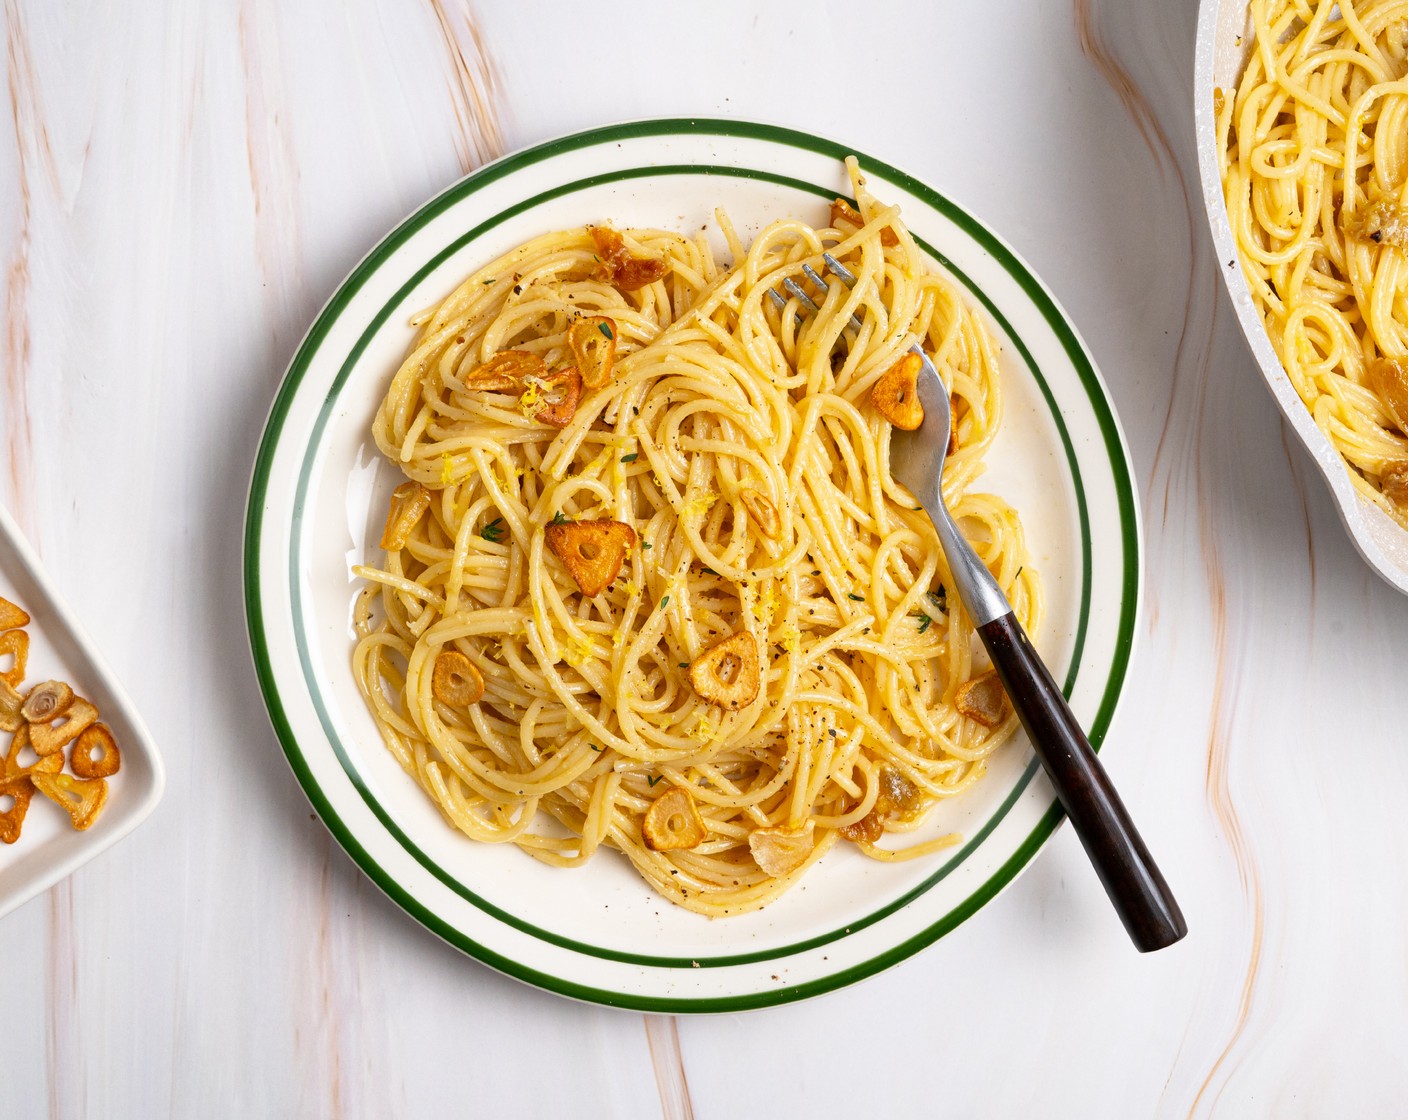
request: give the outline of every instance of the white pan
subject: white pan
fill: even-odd
[[[1315,424],[1274,352],[1242,273],[1225,206],[1220,176],[1213,102],[1214,88],[1231,89],[1239,78],[1253,39],[1246,0],[1201,0],[1195,59],[1194,102],[1196,141],[1203,197],[1222,275],[1239,322],[1259,368],[1279,408],[1327,482],[1350,538],[1371,568],[1396,589],[1408,593],[1408,531],[1354,490],[1346,463]]]

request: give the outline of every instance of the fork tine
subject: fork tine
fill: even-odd
[[[853,287],[858,281],[853,273],[828,251],[822,255],[827,268],[847,285]]]
[[[794,279],[788,278],[782,281],[782,287],[801,304],[805,310],[813,313],[820,312],[820,307],[814,298]],[[824,253],[823,258],[827,265],[842,281],[851,286],[856,283],[856,277],[829,253]],[[811,266],[804,264],[801,271],[817,288],[824,292],[829,291],[829,282]],[[768,296],[779,310],[786,309],[787,299],[775,289],[769,289]],[[857,315],[849,315],[849,326],[858,332],[863,324]]]
[[[818,288],[824,292],[829,291],[829,284],[810,264],[802,264],[802,273]]]
[[[854,286],[856,278],[829,253],[823,253],[823,259],[829,268],[834,272],[849,286]],[[829,282],[808,265],[803,265],[803,272],[818,286],[829,291]],[[859,317],[852,313],[849,318],[849,325],[858,332],[862,325]]]
[[[788,278],[782,281],[783,287],[810,311],[814,313],[819,312],[819,306],[807,292],[792,278]]]

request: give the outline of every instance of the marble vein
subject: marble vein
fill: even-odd
[[[444,0],[428,0],[444,43],[449,63],[447,82],[458,128],[455,137],[456,152],[463,172],[467,172],[504,154],[505,148],[500,119],[500,87],[491,51],[469,6],[463,3],[450,10]]]
[[[694,1110],[690,1095],[676,1016],[643,1015],[643,1020],[656,1083],[660,1098],[663,1120],[693,1120]]]
[[[285,88],[277,11],[264,0],[244,0],[238,14],[238,40],[244,80],[245,136],[251,205],[253,211],[255,255],[270,311],[271,335],[276,353],[283,353],[285,328],[297,329],[295,309],[303,286],[301,244],[298,211],[300,198],[298,160],[288,122],[291,101]]]
[[[1233,1029],[1195,1095],[1189,1114],[1194,1115],[1241,1039],[1249,1017],[1260,972],[1265,921],[1265,900],[1253,847],[1241,821],[1228,779],[1236,706],[1236,682],[1230,679],[1225,569],[1207,465],[1205,439],[1208,434],[1207,400],[1212,338],[1216,332],[1218,281],[1207,266],[1208,254],[1202,231],[1202,218],[1182,164],[1149,99],[1100,36],[1100,22],[1091,16],[1090,0],[1075,0],[1076,23],[1083,52],[1092,60],[1124,106],[1161,171],[1171,171],[1176,180],[1184,211],[1189,265],[1181,327],[1170,376],[1167,409],[1149,475],[1151,492],[1162,474],[1161,524],[1168,526],[1175,467],[1161,473],[1184,372],[1191,358],[1197,374],[1192,456],[1183,463],[1185,479],[1188,467],[1196,464],[1197,512],[1214,638],[1214,688],[1210,707],[1205,789],[1208,802],[1235,863],[1244,898],[1252,916],[1252,931]],[[1151,629],[1158,617],[1158,597],[1151,593]],[[1197,354],[1189,355],[1190,342],[1197,338]],[[1207,324],[1205,332],[1197,333],[1194,323]],[[1153,505],[1153,493],[1146,494],[1146,504]]]
[[[4,415],[7,473],[7,503],[17,520],[34,537],[38,531],[31,504],[33,435],[28,383],[32,351],[29,311],[31,280],[30,259],[36,159],[44,162],[55,179],[54,163],[23,20],[14,0],[6,0],[4,8],[9,98],[18,170],[18,233],[6,272],[4,372],[5,406]]]

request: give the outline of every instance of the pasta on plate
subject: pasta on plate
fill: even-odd
[[[407,477],[390,503],[381,563],[366,566],[355,610],[357,678],[386,745],[456,828],[475,840],[513,844],[549,865],[581,865],[603,846],[616,849],[665,898],[710,917],[749,912],[779,897],[840,839],[877,859],[915,858],[956,841],[943,835],[904,845],[936,804],[969,788],[1016,723],[959,604],[946,596],[947,568],[931,523],[888,472],[889,425],[871,391],[917,341],[931,354],[953,396],[955,434],[944,479],[945,498],[1030,631],[1040,625],[1041,595],[1017,515],[1002,499],[972,489],[1003,416],[998,360],[983,321],[927,263],[893,209],[875,202],[849,160],[856,209],[838,199],[826,228],[778,220],[745,245],[720,213],[731,264],[717,259],[706,236],[601,225],[545,234],[485,265],[416,321],[418,334],[373,423],[377,446]],[[774,307],[767,295],[830,248],[859,276],[854,290],[833,282],[816,314]]]

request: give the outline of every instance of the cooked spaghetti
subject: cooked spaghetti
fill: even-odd
[[[416,322],[420,332],[374,419],[377,446],[408,478],[391,502],[383,565],[356,569],[367,581],[355,608],[357,677],[387,746],[456,828],[475,840],[512,843],[550,865],[579,866],[603,846],[618,849],[660,894],[706,916],[742,913],[775,900],[841,837],[876,859],[910,858],[954,842],[950,835],[896,848],[885,834],[913,833],[935,804],[970,787],[1016,724],[955,596],[932,524],[888,471],[889,426],[871,403],[871,388],[918,341],[929,351],[952,393],[956,434],[944,478],[945,498],[1030,631],[1039,624],[1041,597],[1016,514],[999,498],[969,491],[1002,418],[998,365],[988,332],[946,279],[930,271],[894,209],[876,204],[849,163],[859,213],[838,201],[829,228],[779,220],[745,246],[721,213],[718,222],[734,263],[725,267],[700,235],[594,227],[544,234],[484,266]],[[766,294],[831,248],[859,277],[854,291],[834,282],[816,314],[774,307]],[[609,372],[592,364],[614,346]]]
[[[1358,491],[1408,525],[1408,0],[1251,0],[1254,43],[1233,97],[1215,91],[1226,203],[1244,274],[1279,359],[1317,424],[1346,461]]]

